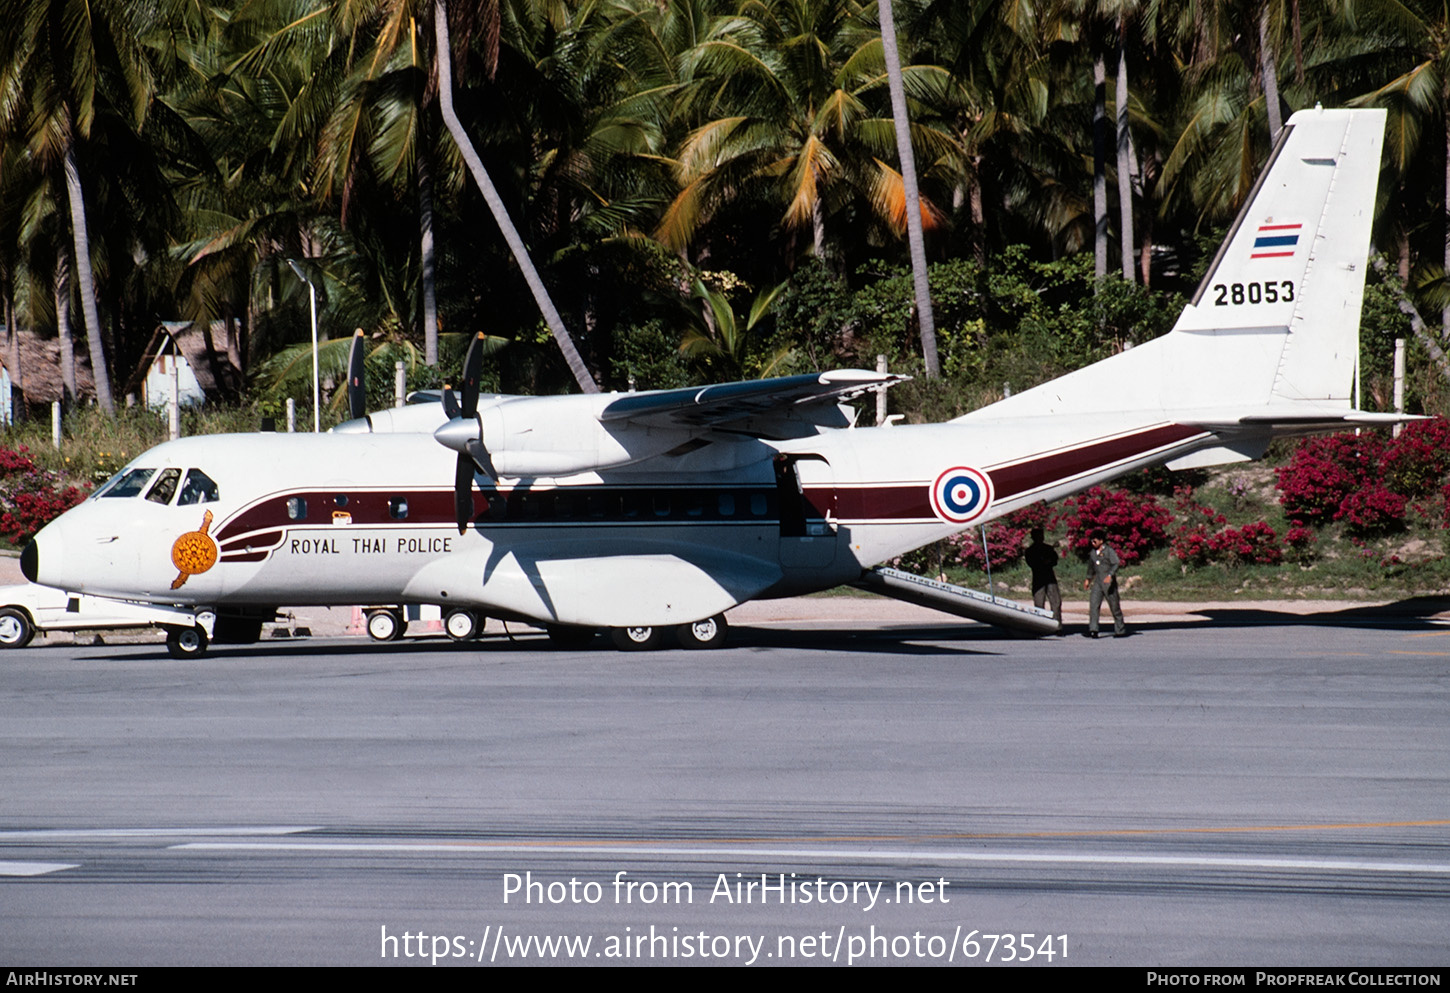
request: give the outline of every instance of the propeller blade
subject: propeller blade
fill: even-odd
[[[463,396],[461,410],[463,418],[470,418],[476,417],[483,363],[483,348],[485,335],[479,332],[470,345],[465,357],[463,367]]]
[[[450,386],[445,385],[442,395],[444,410],[450,421],[435,433],[435,437],[443,444],[458,451],[455,474],[455,512],[460,535],[465,534],[475,509],[473,487],[475,470],[493,476],[491,461],[481,439],[477,413],[483,363],[483,345],[485,336],[480,332],[470,345],[464,360],[462,375],[462,404],[454,395]]]
[[[466,445],[467,452],[480,472],[493,480],[497,480],[497,473],[493,466],[491,458],[481,439],[477,440],[469,440]]]
[[[352,336],[352,346],[347,355],[347,405],[348,415],[354,420],[368,415],[368,389],[364,381],[363,360],[367,357],[363,351],[363,335],[362,328],[358,328],[357,333]]]
[[[455,477],[455,503],[456,519],[460,536],[465,533],[469,522],[474,514],[474,499],[473,494],[474,466],[472,458],[467,453],[460,453],[457,458]]]

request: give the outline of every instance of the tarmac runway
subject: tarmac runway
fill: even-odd
[[[1213,616],[1140,618],[1134,638],[1017,640],[971,624],[836,618],[737,616],[730,648],[713,652],[552,651],[538,636],[493,637],[462,647],[434,637],[385,646],[341,637],[217,649],[200,661],[173,662],[160,645],[53,645],[4,655],[0,670],[0,962],[19,965],[323,964],[428,966],[541,962],[697,964],[1361,965],[1446,966],[1450,922],[1450,630],[1431,603],[1296,616],[1269,609],[1226,607]]]

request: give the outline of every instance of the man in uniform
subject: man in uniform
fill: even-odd
[[[1050,605],[1055,621],[1061,622],[1061,597],[1055,570],[1059,557],[1054,548],[1045,542],[1043,528],[1031,529],[1032,542],[1024,553],[1024,557],[1032,572],[1032,593],[1035,606],[1041,609],[1045,604]]]
[[[1089,629],[1085,637],[1097,638],[1099,631],[1099,619],[1101,604],[1106,598],[1114,619],[1114,637],[1121,637],[1127,634],[1121,610],[1116,575],[1121,563],[1118,554],[1106,544],[1106,536],[1104,530],[1096,529],[1090,533],[1091,548],[1087,559],[1088,575],[1083,588],[1090,590]]]

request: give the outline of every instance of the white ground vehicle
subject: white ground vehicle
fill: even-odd
[[[29,644],[37,632],[140,628],[177,625],[179,619],[174,611],[146,604],[74,593],[32,583],[0,587],[0,649],[19,648]]]

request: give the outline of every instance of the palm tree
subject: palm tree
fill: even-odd
[[[792,234],[809,229],[812,254],[826,256],[826,206],[852,165],[846,148],[865,112],[857,91],[841,77],[843,34],[851,28],[851,9],[839,0],[810,7],[795,0],[778,0],[770,4],[750,5],[739,14],[710,18],[705,33],[684,56],[683,88],[675,114],[691,128],[674,160],[679,190],[662,217],[654,235],[663,243],[684,256],[700,228],[717,209],[751,191],[770,190],[764,197],[785,202],[783,225]]]
[[[452,62],[447,11],[443,0],[434,0],[435,48],[440,107],[444,121],[467,165],[527,282],[537,304],[578,385],[586,393],[597,393],[599,388],[585,366],[536,269],[522,239],[454,109],[452,87]]]
[[[1039,28],[1039,9],[1029,0],[979,0],[967,4],[957,0],[933,0],[909,23],[906,35],[918,45],[912,58],[919,64],[939,63],[944,69],[946,84],[932,100],[939,112],[949,116],[958,141],[926,167],[951,177],[954,204],[967,212],[966,223],[957,226],[969,233],[971,254],[980,266],[986,264],[986,247],[993,231],[1005,231],[1011,224],[986,217],[989,205],[998,216],[1027,189],[1038,190],[1044,184],[1031,174],[1030,153],[1056,143],[1052,134],[1037,131],[1047,117],[1049,85]]]
[[[896,143],[900,160],[917,317],[927,379],[941,375],[928,277],[916,167],[910,137],[910,128],[891,0],[879,0],[882,43],[889,86]]]
[[[23,397],[23,382],[19,361],[19,344],[17,318],[16,291],[20,276],[21,246],[19,234],[20,216],[18,194],[24,159],[23,144],[10,129],[0,127],[0,321],[4,322],[9,372],[13,389]],[[2,412],[6,415],[17,415],[22,405],[12,401],[12,409]]]
[[[1135,0],[1121,0],[1116,11],[1117,63],[1115,99],[1117,174],[1120,220],[1120,258],[1122,277],[1129,282],[1134,282],[1133,252],[1134,238],[1132,176],[1137,172],[1129,124],[1128,42],[1131,21],[1135,12]]]
[[[1372,44],[1377,63],[1390,78],[1356,99],[1354,104],[1384,107],[1389,115],[1386,131],[1386,155],[1398,177],[1410,175],[1427,149],[1421,148],[1424,138],[1431,135],[1440,138],[1445,165],[1443,197],[1440,202],[1440,216],[1444,223],[1443,262],[1434,296],[1441,305],[1442,336],[1450,332],[1450,124],[1446,124],[1450,108],[1450,8],[1420,0],[1344,0],[1343,11],[1350,25],[1363,31]]]
[[[744,322],[740,320],[726,291],[710,287],[697,277],[694,282],[692,297],[700,303],[700,317],[682,339],[680,350],[683,355],[706,363],[715,379],[736,380],[754,377],[763,378],[773,375],[790,356],[790,346],[780,347],[768,354],[757,354],[757,341],[752,332],[768,314],[774,302],[788,285],[786,281],[758,293]]]
[[[425,0],[379,0],[370,11],[344,3],[334,3],[328,13],[349,57],[346,76],[338,82],[334,103],[318,138],[319,196],[325,198],[341,190],[341,217],[345,225],[354,206],[358,172],[366,160],[384,181],[397,182],[411,175],[416,191],[420,257],[423,337],[426,364],[438,364],[435,240],[433,218],[433,182],[434,160],[429,122],[429,63],[427,21],[433,6]]]
[[[146,30],[165,19],[159,1],[125,2],[118,0],[21,0],[0,25],[0,51],[8,53],[0,70],[0,93],[6,94],[1,112],[6,130],[14,128],[22,111],[27,114],[31,153],[47,168],[58,168],[63,176],[72,237],[75,274],[100,407],[109,415],[114,409],[96,289],[85,190],[77,156],[77,143],[89,142],[99,117],[112,114],[139,133],[154,95],[154,75],[142,38]]]
[[[300,26],[289,35],[276,29],[277,22],[294,23],[298,11],[251,7],[228,18],[212,17],[199,24],[182,55],[190,70],[170,94],[200,136],[210,160],[175,172],[183,219],[173,234],[174,252],[185,264],[179,288],[183,316],[205,326],[220,319],[227,328],[226,348],[230,362],[244,372],[255,353],[264,354],[280,343],[274,313],[285,303],[305,294],[283,260],[320,254],[313,232],[322,215],[313,192],[310,149],[301,120],[316,120],[321,114],[308,100],[309,86],[330,75],[318,62],[320,32],[309,21],[310,38]]]
[[[1133,223],[1131,177],[1135,171],[1129,127],[1129,86],[1127,62],[1130,24],[1137,12],[1137,0],[1062,0],[1055,14],[1059,22],[1080,23],[1091,53],[1093,88],[1092,123],[1094,246],[1094,276],[1100,280],[1106,276],[1108,265],[1108,209],[1107,178],[1111,132],[1107,114],[1107,51],[1111,48],[1116,52],[1115,129],[1116,164],[1120,222],[1119,227],[1121,273],[1126,280],[1133,281]],[[1058,31],[1073,31],[1064,23],[1059,23]]]
[[[712,250],[709,223],[735,205],[779,205],[781,212],[772,227],[750,237],[779,244],[787,267],[802,253],[828,259],[840,245],[828,237],[828,224],[838,215],[856,223],[849,245],[861,245],[881,233],[893,238],[905,233],[906,204],[901,176],[880,159],[896,150],[892,119],[873,105],[887,83],[880,31],[859,17],[857,8],[846,0],[773,0],[743,5],[739,14],[711,18],[706,36],[685,55],[676,117],[689,128],[673,160],[678,191],[662,216],[654,236],[676,252],[703,257]],[[934,159],[948,153],[956,136],[912,123],[913,146]],[[916,66],[902,70],[908,90],[921,82]],[[922,222],[929,226],[933,213],[929,204]]]

